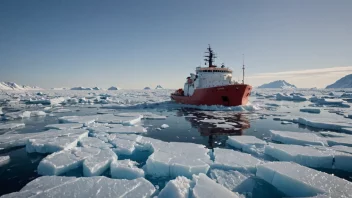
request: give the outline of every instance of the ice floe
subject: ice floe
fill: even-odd
[[[139,122],[140,122],[143,117],[142,115],[130,116],[118,116],[111,114],[104,114],[97,116],[97,117],[96,121],[100,123],[118,124],[131,125],[133,125]]]
[[[97,116],[63,116],[65,117],[60,117],[59,120],[61,123],[80,123],[84,125],[84,126],[88,126],[88,125],[93,123],[97,120]]]
[[[186,198],[190,197],[190,192],[191,182],[192,181],[187,178],[182,176],[179,176],[174,179],[175,180],[170,180],[166,185],[161,191],[158,196],[158,198]]]
[[[78,178],[74,177],[46,176],[42,176],[34,180],[29,183],[18,192],[11,193],[3,196],[3,198],[18,197],[16,198],[39,197],[73,197],[80,198],[91,197],[104,198],[127,197],[152,197],[156,190],[154,186],[150,182],[143,178],[139,178],[134,180],[127,180],[111,179],[103,176],[91,177],[82,177]]]
[[[0,167],[5,164],[9,162],[10,161],[10,157],[8,156],[0,156]]]
[[[170,126],[166,124],[162,124],[160,128],[164,129],[169,127]]]
[[[154,153],[150,155],[147,160],[144,169],[147,175],[150,175],[156,177],[171,177],[184,176],[188,178],[191,178],[193,174],[207,173],[209,168],[210,158],[208,154],[209,150],[202,145],[195,144],[191,143],[185,143],[173,142],[169,143],[158,140],[143,137],[140,143],[144,145],[145,149],[152,149]]]
[[[228,170],[228,171],[221,170],[217,169],[210,170],[210,178],[233,192],[237,192],[241,194],[248,194],[252,192],[255,186],[255,180],[249,176],[247,176],[237,171]]]
[[[76,147],[79,140],[85,137],[88,137],[88,131],[83,129],[76,129],[74,130],[52,130],[45,132],[41,132],[43,133],[37,136],[31,137],[30,137],[26,143],[26,151],[29,153],[37,152],[38,153],[52,153],[63,150],[68,150],[73,148]]]
[[[284,131],[280,131],[270,130],[271,136],[271,140],[278,142],[280,142],[286,144],[306,145],[323,145],[321,146],[327,145],[325,138],[320,137],[313,133],[298,132]]]
[[[306,97],[296,94],[290,95],[278,93],[276,96],[276,99],[279,100],[295,101],[306,101],[307,99]]]
[[[319,114],[321,112],[320,109],[314,108],[301,108],[300,111],[303,112],[312,113]]]
[[[148,131],[143,127],[141,126],[126,126],[119,124],[97,124],[89,127],[88,128],[91,132],[96,133],[116,133],[127,134],[144,133]]]
[[[326,194],[332,197],[349,197],[352,193],[352,183],[329,174],[325,173],[290,162],[270,162],[272,163],[267,163],[257,166],[256,176],[266,181],[288,196],[295,197],[311,197],[316,196],[320,194]]]
[[[263,149],[265,144],[266,146],[266,142],[253,136],[229,136],[227,141],[225,142],[231,146],[241,150],[244,152],[251,153],[257,153],[258,149]]]
[[[92,147],[102,149],[108,149],[113,147],[112,145],[101,140],[97,138],[93,137],[85,137],[79,140],[79,146],[84,147]]]
[[[314,168],[321,168],[332,169],[335,152],[333,150],[324,148],[317,149],[317,148],[306,146],[295,145],[275,144],[272,143],[265,147],[265,154],[266,154],[280,161],[290,161],[295,162],[302,165]]]
[[[298,117],[297,122],[303,125],[309,126],[311,127],[323,129],[340,131],[344,129],[342,128],[348,128],[352,127],[352,124],[350,124],[339,122],[332,122],[328,120],[320,119],[311,119],[303,118],[299,118]]]
[[[63,124],[52,124],[45,126],[45,128],[50,129],[64,130],[71,129],[78,129],[83,127],[83,124],[81,123],[65,123]]]
[[[201,198],[205,197],[210,198],[217,198],[221,197],[232,198],[240,198],[239,194],[232,192],[223,186],[217,183],[208,177],[204,174],[200,173],[202,174],[197,175],[193,175],[193,177],[192,182],[195,183],[193,188],[192,189],[192,197],[197,198]]]
[[[12,129],[24,127],[26,125],[23,123],[12,123],[2,124],[1,122],[0,126],[0,130],[3,130]]]
[[[213,157],[214,155],[214,161],[211,165],[212,168],[215,169],[229,170],[246,171],[255,172],[256,170],[256,166],[261,163],[262,163],[262,161],[254,157],[249,154],[243,153],[236,151],[228,149],[214,148]]]
[[[111,178],[122,179],[130,179],[128,180],[135,179],[140,177],[144,177],[144,170],[137,167],[138,163],[134,161],[128,159],[126,160],[119,160],[113,161],[110,165]]]
[[[98,153],[99,154],[93,155],[85,159],[82,166],[83,166],[83,175],[88,177],[101,175],[110,168],[111,163],[112,163],[118,159],[117,155],[110,149],[103,149]]]

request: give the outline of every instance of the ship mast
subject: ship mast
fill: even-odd
[[[204,59],[207,63],[208,61],[208,67],[215,67],[217,66],[213,65],[214,59],[217,58],[214,53],[210,46],[209,44],[209,47],[207,49],[208,51],[204,52],[208,54],[206,56],[205,55],[206,59]]]
[[[244,59],[244,53],[243,55],[243,65],[242,69],[243,71],[243,75],[242,84],[244,84],[245,68]]]

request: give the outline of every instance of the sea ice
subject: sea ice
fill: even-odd
[[[328,120],[320,120],[314,119],[316,120],[304,118],[300,118],[296,121],[301,124],[312,127],[317,128],[323,129],[341,131],[343,128],[347,128],[352,127],[352,124],[349,124],[337,122],[332,122]]]
[[[10,158],[9,156],[0,156],[0,167],[5,164],[9,162]]]
[[[251,193],[253,191],[256,181],[250,177],[246,176],[241,173],[237,171],[233,171],[231,170],[227,171],[216,169],[212,169],[209,174],[211,179],[212,179],[233,192],[237,192],[243,194]]]
[[[314,113],[319,114],[321,112],[320,109],[314,108],[304,108],[300,109],[301,112]]]
[[[46,116],[46,113],[42,111],[31,111],[30,113],[30,117],[37,117],[42,116]]]
[[[14,120],[18,119],[29,118],[31,116],[31,112],[29,111],[17,111],[19,112],[15,112],[5,113],[3,117],[4,120]]]
[[[93,148],[83,148],[77,147],[70,150],[65,150],[51,154],[46,157],[39,163],[38,168],[38,174],[43,175],[60,175],[68,171],[81,167],[85,159],[90,157],[94,155],[98,155],[100,153],[101,149]]]
[[[296,132],[284,131],[280,131],[270,130],[271,135],[272,135],[271,139],[274,141],[280,142],[286,144],[306,145],[327,145],[326,140],[323,138],[318,136],[313,133]]]
[[[186,198],[190,197],[190,190],[191,180],[188,179],[188,178],[181,176],[179,176],[174,179],[175,180],[170,180],[166,185],[161,191],[158,196],[158,198]]]
[[[102,115],[98,115],[98,117],[96,121],[100,123],[118,124],[129,125],[134,125],[139,122],[140,122],[143,116],[142,115],[130,116],[118,116],[111,114],[100,114]]]
[[[119,160],[113,161],[110,165],[111,176],[112,178],[121,179],[129,179],[127,180],[135,179],[140,177],[144,177],[144,170],[137,167],[138,163],[134,161],[128,159],[126,160]]]
[[[223,186],[217,183],[208,177],[204,174],[200,173],[202,174],[197,175],[193,175],[193,177],[192,182],[195,183],[193,188],[192,189],[192,197],[195,198],[201,198],[205,197],[210,198],[217,198],[222,197],[231,198],[231,197],[235,198],[239,198],[240,196],[236,193],[232,192]]]
[[[64,124],[51,124],[44,127],[47,129],[54,129],[61,130],[74,129],[78,129],[83,127],[83,124],[81,123],[66,123]]]
[[[136,142],[131,140],[125,139],[116,138],[108,142],[112,143],[111,144],[115,146],[115,148],[113,150],[116,154],[121,155],[132,155],[135,150]]]
[[[85,126],[87,126],[92,123],[96,121],[97,120],[97,116],[63,116],[65,117],[60,117],[59,120],[61,123],[80,123],[84,125]]]
[[[170,126],[166,124],[162,124],[161,127],[163,129],[168,128]]]
[[[38,153],[52,153],[63,150],[68,150],[73,148],[76,147],[79,140],[85,137],[88,137],[88,131],[83,129],[76,129],[72,130],[50,130],[46,132],[42,132],[42,136],[40,136],[30,137],[26,143],[26,151],[29,153],[37,152]]]
[[[147,112],[148,113],[142,113],[144,119],[161,120],[163,120],[167,118],[166,116],[159,115]]]
[[[266,154],[280,161],[290,161],[295,162],[304,166],[315,168],[324,168],[331,169],[333,165],[334,156],[334,152],[331,150],[323,148],[319,149],[307,146],[294,145],[274,144],[272,143],[265,147],[265,154]]]
[[[256,168],[256,164],[257,165],[263,162],[262,161],[254,157],[249,154],[243,153],[236,151],[228,149],[214,148],[213,157],[214,155],[214,161],[211,165],[212,169],[231,170],[246,171],[255,172]]]
[[[0,130],[1,130],[13,129],[23,127],[26,125],[23,123],[10,123],[6,124],[0,124]]]
[[[348,146],[352,147],[352,138],[350,137],[348,137],[344,136],[346,137],[342,137],[328,138],[327,141],[328,145],[331,146],[340,145],[344,146]]]
[[[257,153],[257,150],[264,147],[265,144],[266,146],[266,142],[253,136],[229,136],[227,141],[226,142],[227,144],[248,153]]]
[[[306,101],[307,99],[306,97],[298,95],[299,94],[294,95],[290,95],[278,93],[276,96],[276,100],[280,100],[295,101]]]
[[[143,178],[139,178],[134,180],[127,180],[111,179],[103,176],[89,177],[82,177],[78,178],[72,177],[48,176],[43,176],[34,180],[29,183],[18,192],[11,193],[3,196],[3,198],[9,198],[14,197],[18,198],[37,197],[69,197],[82,198],[91,197],[104,198],[127,197],[152,197],[156,190],[154,186],[150,182]]]
[[[329,174],[325,173],[290,162],[272,162],[257,166],[256,176],[266,181],[288,196],[295,197],[311,197],[315,196],[319,194],[327,194],[332,197],[349,197],[352,193],[352,183]]]
[[[142,144],[145,150],[151,150],[154,152],[149,157],[146,162],[144,169],[147,175],[150,175],[156,177],[170,177],[174,178],[178,176],[184,176],[188,178],[191,178],[193,174],[206,173],[208,172],[210,160],[210,156],[208,154],[209,150],[202,145],[190,143],[171,142],[169,143],[158,140],[143,137],[138,143]]]
[[[216,123],[227,122],[225,120],[221,119],[222,120],[218,119],[206,119],[202,120],[198,120],[201,122],[210,123]]]
[[[331,148],[334,150],[346,153],[352,154],[352,147],[345,146],[341,146],[339,145],[337,146],[332,146]]]
[[[112,145],[101,140],[97,138],[93,137],[85,137],[79,140],[79,145],[82,147],[92,147],[102,149],[109,149],[113,147]]]
[[[83,165],[83,175],[88,177],[97,176],[101,175],[102,174],[107,170],[109,169],[111,163],[118,160],[116,159],[118,158],[116,155],[111,149],[103,149],[96,155],[94,155],[84,160]]]
[[[96,133],[116,133],[127,134],[144,133],[148,131],[143,127],[141,126],[126,126],[119,124],[96,124],[92,126],[91,126],[88,128],[91,132]]]

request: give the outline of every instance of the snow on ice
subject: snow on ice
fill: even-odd
[[[306,145],[327,145],[326,140],[323,138],[318,136],[313,133],[296,132],[286,131],[280,131],[270,130],[271,136],[271,140],[278,142],[280,142],[286,144]]]
[[[15,197],[19,198],[36,197],[72,197],[81,198],[92,197],[103,198],[126,197],[152,197],[156,190],[154,186],[150,182],[143,178],[139,178],[134,180],[126,180],[112,179],[100,176],[94,177],[82,177],[78,178],[74,177],[46,176],[42,176],[34,180],[29,183],[18,192],[16,192],[2,196],[4,198],[8,198]]]
[[[263,149],[265,144],[266,146],[266,142],[253,136],[229,136],[227,141],[225,142],[231,146],[243,151],[244,152],[253,154],[258,152],[258,149]]]
[[[326,194],[332,197],[349,197],[352,193],[352,183],[329,174],[325,173],[290,162],[271,162],[257,166],[256,176],[266,181],[288,196],[293,197],[312,197],[321,194]]]
[[[126,160],[119,160],[113,161],[110,165],[111,176],[112,178],[121,179],[130,179],[128,180],[135,179],[140,177],[144,177],[144,170],[137,167],[138,163],[134,161],[128,159]]]

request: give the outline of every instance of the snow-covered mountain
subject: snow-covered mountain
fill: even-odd
[[[350,74],[338,80],[334,83],[330,85],[329,85],[325,88],[352,88],[352,74]]]
[[[150,90],[152,88],[148,87],[145,87],[144,90]]]
[[[120,88],[113,86],[109,88],[107,89],[109,90],[119,90]]]
[[[258,87],[259,88],[281,88],[285,89],[292,88],[297,88],[296,86],[289,83],[284,80],[276,80],[278,81],[269,82],[271,83],[264,84]]]
[[[162,89],[164,88],[159,85],[157,85],[155,89]]]
[[[25,90],[23,91],[28,90],[42,90],[42,88],[35,86],[31,87],[33,86],[21,85],[17,84],[13,82],[0,82],[0,90]]]

